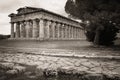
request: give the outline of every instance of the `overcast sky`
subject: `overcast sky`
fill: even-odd
[[[0,0],[0,34],[10,34],[10,26],[11,26],[9,22],[10,22],[10,18],[7,16],[11,13],[16,13],[16,10],[21,7],[28,6],[36,7],[43,8],[48,10],[62,15],[67,16],[67,15],[64,10],[64,7],[67,0]]]

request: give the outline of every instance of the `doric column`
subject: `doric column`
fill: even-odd
[[[81,29],[79,27],[79,39],[80,37],[80,33],[81,35],[80,31]]]
[[[79,28],[77,28],[77,37],[79,40]]]
[[[74,37],[74,33],[73,26],[71,26],[71,36],[72,40]]]
[[[77,39],[77,27],[75,27],[75,39]]]
[[[82,29],[81,32],[81,38],[84,38],[83,31]]]
[[[29,38],[29,21],[26,21],[26,27],[25,25],[26,33],[26,38]]]
[[[79,37],[79,28],[77,28],[77,40]]]
[[[60,37],[60,25],[62,24],[59,23],[58,22],[56,27],[57,29],[57,39],[61,38]]]
[[[69,40],[69,34],[70,36],[69,31],[69,24],[67,27],[67,37]]]
[[[85,39],[86,38],[84,29],[83,31],[83,38]]]
[[[74,39],[76,39],[76,27],[74,25]]]
[[[72,26],[70,26],[70,37],[72,40]]]
[[[84,32],[81,28],[81,38],[84,38]]]
[[[31,37],[36,38],[37,38],[37,29],[38,31],[37,26],[37,22],[35,18],[33,21],[33,36]]]
[[[61,39],[65,38],[64,37],[64,24],[62,24],[61,29]]]
[[[77,28],[77,38],[78,40],[78,35],[79,33],[78,32],[79,28]]]
[[[33,28],[33,24],[31,20],[29,22],[29,37],[32,38]]]
[[[65,33],[65,29],[66,25],[64,23],[63,32],[63,37],[64,39],[66,34]]]
[[[73,25],[74,29],[73,27],[74,31],[74,40],[76,37],[76,29]]]
[[[21,27],[20,32],[20,34],[21,32],[20,37],[23,38],[25,33],[24,32],[24,25],[25,27],[24,22],[21,22],[20,25],[20,29]]]
[[[11,22],[11,38],[14,38],[14,24],[15,23]]]
[[[81,34],[81,32],[80,34],[81,30],[79,27],[79,39]]]
[[[52,22],[51,27],[51,38],[54,39],[55,37],[55,30],[56,22]]]
[[[81,29],[79,29],[79,38],[81,38]]]
[[[48,39],[50,38],[50,29],[51,21],[47,20],[45,28],[46,29],[45,32],[46,30],[46,34],[45,38]]]
[[[44,20],[42,19],[40,19],[39,24],[39,38],[43,40],[45,35],[44,34]]]
[[[67,35],[68,35],[67,32],[68,27],[66,23],[65,28],[65,38],[67,39],[68,38]]]
[[[62,25],[61,23],[59,30],[59,37],[61,40],[62,36]]]
[[[71,37],[71,26],[69,26],[69,40]]]
[[[16,38],[19,38],[20,36],[20,25],[18,21],[16,24]]]

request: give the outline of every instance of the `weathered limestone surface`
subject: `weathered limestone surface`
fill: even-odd
[[[71,40],[71,38],[75,40],[78,39],[85,39],[83,29],[80,25],[80,23],[71,19],[68,18],[52,12],[39,8],[27,7],[23,7],[25,8],[20,8],[17,10],[18,12],[17,14],[13,14],[13,13],[8,16],[11,18],[11,39],[25,39],[42,40],[50,40],[50,39],[54,40],[58,39],[56,40]],[[78,38],[77,34],[81,34],[80,38],[79,36]],[[81,31],[77,33],[77,30],[80,29]],[[13,29],[16,28],[16,31]],[[14,26],[15,25],[17,26]]]
[[[102,78],[106,77],[111,80],[115,80],[115,79],[119,80],[120,78],[120,62],[118,61],[110,60],[112,61],[105,60],[101,60],[95,59],[97,60],[91,59],[79,58],[61,57],[54,57],[38,55],[41,54],[46,54],[48,52],[50,53],[51,51],[47,51],[45,50],[41,51],[37,54],[33,53],[36,51],[34,51],[31,53],[25,51],[21,52],[20,53],[18,49],[18,52],[14,51],[14,49],[12,50],[8,49],[8,50],[6,49],[7,52],[4,52],[7,54],[4,54],[1,50],[0,53],[0,66],[7,69],[13,69],[11,70],[6,72],[9,73],[16,73],[16,71],[15,70],[24,72],[26,68],[15,64],[14,63],[27,65],[32,66],[37,66],[35,67],[34,67],[37,72],[39,70],[40,72],[37,73],[40,73],[41,75],[41,71],[46,71],[46,74],[48,73],[47,72],[51,72],[52,73],[50,74],[47,75],[51,75],[53,73],[56,73],[53,75],[57,75],[60,72],[68,74],[76,74],[85,75],[82,77],[88,78],[88,79],[93,76],[94,80],[107,80]]]

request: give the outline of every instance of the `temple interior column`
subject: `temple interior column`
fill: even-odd
[[[11,22],[11,38],[14,38],[14,24],[15,23]]]
[[[20,25],[18,21],[16,24],[16,38],[19,38],[20,36]]]

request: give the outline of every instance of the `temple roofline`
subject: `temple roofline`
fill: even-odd
[[[71,19],[62,15],[52,12],[42,8],[30,7],[27,6],[20,8],[16,11],[18,11],[25,8],[36,10],[31,12],[25,13],[15,14],[11,16],[9,14],[9,17],[18,16],[22,15],[25,14],[23,15],[28,14],[38,12],[42,11],[45,12],[58,16],[64,18],[68,20],[70,20],[74,22],[79,23],[79,22]],[[12,12],[12,14],[13,14],[13,13]]]

